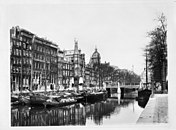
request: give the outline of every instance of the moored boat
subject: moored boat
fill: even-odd
[[[86,101],[84,99],[84,94],[82,93],[72,93],[72,97],[74,97],[76,99],[78,103]]]
[[[47,101],[49,98],[47,95],[41,94],[33,94],[35,95],[31,95],[30,98],[30,104],[33,105],[37,105],[38,106],[43,105],[43,103]]]
[[[148,89],[143,89],[145,90],[138,90],[138,98],[136,99],[140,100],[144,100],[149,99],[150,95],[151,95],[152,91]]]
[[[30,104],[30,96],[24,96],[20,95],[19,98],[19,104],[25,105]]]
[[[51,97],[47,100],[45,100],[47,101],[42,104],[46,107],[58,106],[59,107],[73,104],[77,102],[78,101],[73,98],[60,98],[59,102],[58,99]]]
[[[105,91],[106,92],[101,91],[99,92],[95,92],[87,93],[85,94],[85,98],[86,102],[94,102],[106,99],[107,97],[107,92]]]
[[[19,100],[18,97],[20,97],[16,94],[12,94],[11,97],[11,102],[15,102]]]

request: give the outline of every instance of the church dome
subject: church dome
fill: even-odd
[[[98,51],[97,52],[97,48],[96,47],[95,51],[92,56],[92,59],[99,59],[100,57],[100,55]]]
[[[100,54],[97,50],[97,48],[95,48],[95,52],[93,53],[89,63],[92,67],[94,64],[101,63],[100,59],[101,60]]]

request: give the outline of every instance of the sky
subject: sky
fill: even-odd
[[[136,74],[141,74],[145,66],[145,59],[143,55],[143,50],[150,40],[147,36],[147,32],[151,31],[153,29],[157,26],[157,21],[153,19],[155,19],[163,12],[167,18],[168,8],[168,3],[163,1],[133,1],[135,0],[130,1],[124,0],[126,1],[111,0],[109,1],[105,0],[101,1],[99,0],[95,1],[91,0],[80,1],[76,0],[77,1],[61,1],[54,3],[41,3],[43,2],[33,3],[28,2],[26,3],[22,2],[16,3],[10,3],[6,6],[5,13],[7,21],[6,24],[9,30],[14,26],[18,26],[28,30],[40,37],[45,37],[50,40],[57,44],[61,50],[70,50],[74,48],[74,39],[76,38],[78,41],[78,47],[85,55],[86,63],[88,63],[96,47],[101,56],[101,62],[110,62],[110,65],[118,66],[121,69],[126,69],[131,70],[133,69]]]

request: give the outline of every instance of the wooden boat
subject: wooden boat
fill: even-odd
[[[96,92],[86,93],[85,96],[85,101],[88,102],[94,102],[106,99],[107,97],[107,92],[105,92],[99,91],[101,92]]]
[[[15,105],[19,105],[20,103],[18,99],[17,101],[11,102],[11,105],[14,106]]]
[[[11,96],[11,102],[15,102],[19,100],[18,97],[20,96],[13,94]]]
[[[19,104],[25,105],[30,104],[30,96],[19,96]]]
[[[43,105],[43,103],[47,101],[49,98],[48,96],[39,94],[33,94],[35,95],[31,95],[30,98],[30,104],[33,105],[37,105],[38,106]]]
[[[145,75],[146,80],[144,82],[146,86],[145,85],[145,89],[139,89],[138,92],[138,98],[136,99],[141,100],[145,100],[149,99],[151,94],[152,94],[152,90],[149,90],[148,87],[149,84],[148,79],[148,65],[147,60],[148,62],[147,55],[147,50],[146,53],[146,68],[144,69],[145,71],[143,72],[147,73]]]
[[[78,96],[74,98],[76,99],[78,103],[83,102],[85,101],[83,96]]]
[[[152,91],[148,89],[143,89],[145,90],[138,90],[138,96],[137,100],[144,100],[149,99],[152,92]]]
[[[61,98],[59,102],[57,98],[57,101],[55,97],[54,99],[53,97],[47,100],[47,101],[42,104],[46,107],[58,106],[59,107],[73,104],[77,102],[78,101],[73,98]]]
[[[74,97],[77,101],[78,103],[86,101],[84,99],[84,95],[81,93],[74,93],[76,92],[72,93],[72,97]]]
[[[145,108],[146,105],[149,99],[150,98],[142,98],[144,99],[139,99],[138,101],[138,105],[143,108]]]

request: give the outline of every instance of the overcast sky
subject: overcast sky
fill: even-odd
[[[6,9],[6,17],[8,20],[7,25],[9,29],[13,26],[19,26],[32,32],[40,37],[46,37],[50,40],[58,44],[61,50],[65,49],[68,50],[74,48],[74,38],[78,39],[78,46],[82,51],[82,53],[85,53],[86,63],[88,63],[90,58],[94,51],[96,46],[101,56],[101,62],[110,62],[111,65],[115,65],[122,69],[127,69],[132,70],[132,66],[134,66],[134,73],[141,74],[145,66],[145,60],[143,56],[143,49],[148,42],[149,42],[149,38],[147,38],[147,32],[151,30],[156,27],[157,23],[154,19],[163,12],[167,18],[168,9],[168,5],[165,1],[153,2],[136,1],[132,0],[131,2],[127,1],[98,1],[85,1],[84,2],[78,1],[74,2],[72,1],[52,3],[43,4],[43,3],[34,4],[30,3],[23,3],[21,4],[17,3],[9,4]]]

